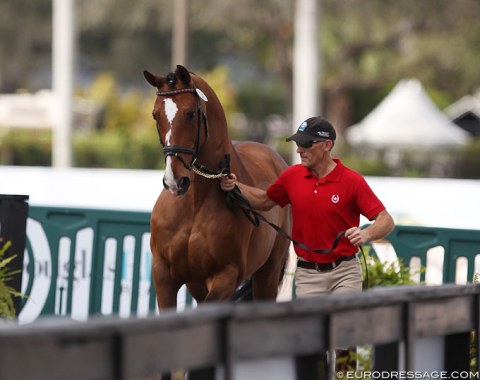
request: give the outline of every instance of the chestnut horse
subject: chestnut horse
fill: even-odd
[[[262,144],[251,142],[232,142],[229,138],[224,110],[214,91],[203,79],[179,65],[174,72],[161,76],[144,71],[146,81],[158,90],[152,114],[154,118],[166,160],[164,187],[153,209],[151,217],[151,232],[152,270],[159,309],[176,307],[178,289],[184,284],[197,302],[223,301],[228,299],[245,279],[252,278],[253,300],[272,300],[276,298],[279,284],[288,253],[289,241],[278,235],[266,225],[255,226],[240,212],[232,212],[226,205],[226,193],[220,189],[219,178],[228,173],[228,163],[240,182],[265,189],[286,167],[285,161],[273,150]],[[262,215],[285,230],[291,230],[289,208],[276,207]]]

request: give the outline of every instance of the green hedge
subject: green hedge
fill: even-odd
[[[76,134],[73,139],[73,166],[78,167],[107,168],[164,169],[164,159],[161,147],[156,132],[121,133],[114,131],[96,131],[85,133]],[[16,130],[8,132],[0,142],[0,164],[7,165],[42,166],[51,166],[52,147],[51,133],[47,131]]]
[[[98,133],[91,133],[77,136],[74,140],[74,152],[73,156],[74,166],[83,167],[124,168],[153,169],[160,169],[164,168],[164,160],[161,146],[156,135],[144,133],[122,135],[114,132],[100,132]]]
[[[11,130],[0,137],[0,164],[7,165],[40,166],[51,166],[52,147],[51,149],[52,134],[50,130]]]

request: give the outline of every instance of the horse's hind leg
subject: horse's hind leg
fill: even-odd
[[[187,283],[187,288],[191,296],[198,302],[203,302],[205,299],[208,293],[208,289],[203,284],[193,283]]]

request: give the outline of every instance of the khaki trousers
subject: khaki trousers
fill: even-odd
[[[296,296],[298,298],[310,297],[324,293],[337,292],[362,292],[362,269],[358,256],[352,260],[347,261],[343,261],[335,268],[331,270],[319,272],[314,269],[301,268],[297,267],[295,276]]]
[[[336,292],[361,292],[363,283],[362,278],[362,270],[359,258],[355,257],[353,260],[343,261],[335,268],[331,270],[319,272],[314,269],[301,268],[297,267],[295,276],[296,294],[296,298],[305,298],[327,293]],[[340,363],[336,361],[336,372],[356,370],[356,355],[351,353],[356,353],[356,348],[338,347],[336,350],[336,360],[343,358]]]

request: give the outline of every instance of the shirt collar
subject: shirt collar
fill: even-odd
[[[318,181],[322,183],[329,182],[340,182],[343,172],[345,167],[344,166],[339,158],[333,158],[333,159],[336,163],[337,164],[333,170],[326,176],[317,180]],[[305,178],[311,177],[315,177],[307,167],[301,166],[304,170],[305,174]]]

